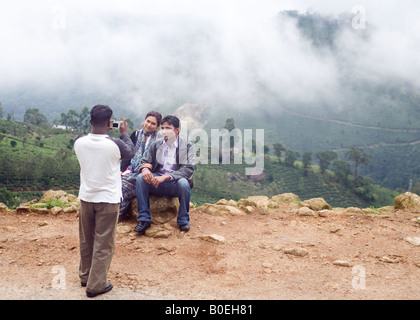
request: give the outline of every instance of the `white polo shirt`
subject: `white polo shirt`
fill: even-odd
[[[74,147],[80,166],[80,182],[79,199],[87,202],[102,203],[119,203],[122,196],[120,169],[120,164],[121,154],[120,147],[117,143],[116,139],[111,138],[106,134],[93,134],[89,134],[76,139]]]

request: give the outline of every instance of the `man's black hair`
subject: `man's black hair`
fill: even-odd
[[[176,117],[171,115],[167,115],[169,116],[165,116],[161,121],[161,125],[162,124],[166,122],[170,125],[174,126],[174,128],[179,128],[180,126],[180,120]]]
[[[108,106],[104,105],[97,105],[92,108],[90,112],[91,118],[92,123],[98,125],[106,124],[111,118],[113,113],[112,109]]]

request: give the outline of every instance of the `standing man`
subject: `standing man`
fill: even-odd
[[[192,182],[192,176],[194,171],[195,159],[195,152],[192,144],[186,141],[179,136],[180,128],[180,122],[178,118],[174,116],[167,116],[161,120],[161,134],[164,140],[157,140],[152,143],[146,156],[142,159],[141,170],[141,174],[137,176],[136,187],[136,192],[138,204],[138,225],[133,229],[142,235],[151,224],[151,218],[149,200],[149,193],[172,197],[178,197],[180,204],[178,212],[177,221],[180,230],[186,232],[190,230],[189,206],[190,202]]]
[[[110,107],[103,105],[95,105],[90,112],[92,129],[90,134],[77,137],[74,144],[74,149],[80,165],[80,185],[79,196],[80,202],[79,229],[80,257],[79,276],[81,280],[81,285],[86,287],[86,293],[89,298],[108,292],[112,289],[112,284],[106,281],[115,247],[115,233],[121,196],[120,159],[131,159],[134,155],[134,146],[127,133],[128,129],[125,118],[121,123],[119,130],[121,134],[120,139],[112,138],[106,134],[110,129],[112,111]]]

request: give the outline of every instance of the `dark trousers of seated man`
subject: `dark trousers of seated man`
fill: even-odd
[[[145,182],[141,174],[137,176],[136,185],[136,193],[138,206],[138,222],[151,222],[152,218],[150,213],[149,194],[173,197],[178,197],[180,203],[178,212],[177,221],[178,226],[183,226],[189,223],[190,219],[189,214],[189,207],[191,195],[191,189],[188,180],[184,178],[177,180],[170,180],[160,183],[156,189],[152,184]],[[155,173],[152,175],[156,176],[159,174]]]

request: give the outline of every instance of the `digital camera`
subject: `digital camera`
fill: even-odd
[[[114,128],[116,129],[120,128],[120,123],[122,122],[118,121],[115,121],[110,124],[110,128]]]

